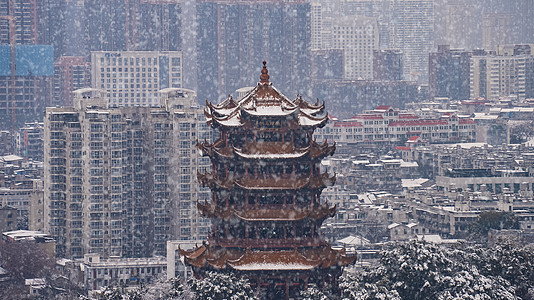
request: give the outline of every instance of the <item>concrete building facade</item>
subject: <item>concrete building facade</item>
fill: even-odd
[[[196,140],[211,140],[211,131],[205,124],[203,113],[195,104],[196,95],[193,91],[178,89],[162,90],[161,106],[157,107],[109,107],[102,90],[87,89],[76,91],[74,108],[47,108],[45,120],[45,163],[44,182],[45,186],[44,205],[45,230],[57,239],[58,256],[77,259],[88,253],[98,253],[103,256],[142,257],[165,254],[167,239],[185,240],[202,238],[207,235],[208,223],[198,216],[194,204],[199,199],[209,199],[209,191],[199,187],[194,178],[197,171],[207,169],[209,161],[201,159],[195,145]]]
[[[257,77],[256,68],[264,60],[268,61],[270,74],[277,79],[276,85],[286,95],[307,94],[312,84],[308,81],[311,64],[311,19],[310,15],[311,4],[303,0],[278,1],[274,0],[260,1],[234,1],[206,0],[196,2],[197,37],[195,41],[196,47],[197,90],[199,98],[203,101],[207,99],[211,101],[220,100],[230,93],[255,81]]]
[[[437,52],[429,53],[429,89],[430,99],[437,97],[446,97],[450,100],[467,100],[470,96],[470,90],[469,86],[470,80],[470,61],[471,53],[463,50],[452,49],[447,45],[439,45]]]
[[[529,98],[534,96],[534,53],[532,45],[527,45],[527,50],[520,50],[521,45],[501,47],[496,52],[475,51],[470,62],[470,98],[481,97],[490,100],[498,100],[499,98],[514,95],[521,99]]]
[[[373,52],[379,48],[379,33],[378,24],[376,19],[359,16],[355,18],[348,16],[333,20],[332,29],[332,47],[335,49],[344,49],[344,79],[372,80],[373,76]]]
[[[182,88],[182,53],[177,51],[100,51],[91,53],[91,71],[92,87],[108,91],[109,103],[110,107],[131,106],[159,106],[158,91],[165,88]]]
[[[380,81],[397,81],[402,80],[403,76],[403,54],[401,50],[395,49],[386,49],[384,50],[377,50],[373,51],[373,80]]]

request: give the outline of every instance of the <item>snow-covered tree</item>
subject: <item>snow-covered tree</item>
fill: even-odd
[[[504,265],[495,264],[496,253],[490,254],[493,250],[488,248],[487,253],[481,248],[466,248],[448,249],[420,241],[412,241],[407,243],[399,243],[388,245],[381,254],[380,265],[372,269],[366,269],[354,275],[347,274],[342,277],[340,286],[342,290],[344,299],[438,299],[442,300],[461,299],[501,299],[506,300],[517,299],[516,288],[519,283],[515,284],[499,272],[481,271],[480,267],[493,267],[495,271],[504,269]],[[498,260],[502,261],[507,256],[502,254]],[[523,267],[515,266],[514,268],[524,269]]]
[[[190,288],[187,284],[183,284],[182,280],[179,278],[172,278],[168,280],[161,278],[156,280],[154,284],[147,286],[145,290],[142,294],[142,300],[191,300],[196,299],[196,295],[192,292]]]
[[[245,277],[239,277],[233,274],[214,272],[207,272],[205,277],[202,279],[192,279],[189,283],[193,292],[197,295],[199,299],[213,300],[220,299],[234,300],[251,299],[256,299],[248,281]]]
[[[335,299],[337,298],[328,291],[324,291],[320,289],[314,284],[309,284],[307,289],[300,292],[300,298],[298,299],[307,300],[328,300]]]

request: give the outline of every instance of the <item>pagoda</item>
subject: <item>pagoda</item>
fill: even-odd
[[[327,143],[318,143],[312,138],[315,128],[324,126],[327,121],[323,103],[310,104],[298,96],[295,100],[291,100],[278,91],[269,80],[268,71],[264,60],[259,84],[237,102],[230,96],[217,106],[208,102],[205,111],[208,124],[220,131],[220,138],[212,144],[206,142],[197,144],[201,151],[211,159],[212,171],[198,175],[199,182],[212,190],[212,201],[196,204],[202,215],[211,219],[212,228],[207,241],[190,251],[180,250],[180,254],[196,275],[202,277],[203,272],[211,270],[247,275],[252,287],[265,299],[287,299],[296,295],[313,282],[320,288],[336,287],[343,266],[353,263],[357,256],[346,256],[344,250],[335,250],[320,236],[320,227],[326,218],[334,216],[336,209],[320,199],[323,188],[334,184],[336,178],[320,171],[320,163],[323,158],[334,153],[335,146]]]

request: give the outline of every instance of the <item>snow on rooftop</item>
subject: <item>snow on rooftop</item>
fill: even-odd
[[[309,118],[302,115],[299,115],[299,124],[302,126],[315,126],[320,124],[324,120],[317,120],[309,119]]]
[[[418,178],[416,179],[401,179],[402,184],[401,182],[403,188],[411,188],[420,187],[425,183],[429,181],[429,179],[423,178]]]
[[[257,106],[256,106],[252,109],[246,109],[246,112],[251,115],[258,116],[283,116],[288,115],[294,112],[295,112],[296,108],[294,109],[284,109],[282,106],[272,105],[267,106],[259,105]]]
[[[461,147],[462,149],[481,148],[485,147],[485,146],[489,147],[493,147],[492,146],[486,143],[457,143],[455,144],[441,144],[436,146],[438,146],[446,148],[454,148]]]
[[[9,162],[23,160],[23,157],[22,157],[15,155],[5,155],[7,156],[2,156],[2,159],[7,162]]]
[[[284,153],[264,154],[247,154],[239,152],[238,155],[245,158],[250,159],[285,159],[298,158],[302,157],[304,153],[300,152],[294,153]]]
[[[256,270],[310,270],[315,268],[315,265],[310,265],[295,263],[249,263],[251,264],[246,264],[235,266],[233,267],[237,270],[247,271]]]
[[[418,167],[418,163],[416,162],[407,162],[402,160],[400,166],[404,168],[414,167]]]

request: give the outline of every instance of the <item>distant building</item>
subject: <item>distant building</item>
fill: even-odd
[[[430,0],[399,0],[397,1],[391,1],[389,8],[391,16],[389,33],[390,41],[389,47],[402,50],[404,57],[404,79],[417,81],[421,83],[427,81],[428,69],[428,53],[431,52],[434,42],[434,1]]]
[[[206,238],[209,223],[198,215],[195,205],[196,201],[210,198],[209,190],[199,187],[194,177],[197,171],[209,168],[209,160],[200,157],[195,145],[197,140],[211,140],[211,131],[205,123],[203,111],[195,104],[196,96],[192,90],[172,89],[161,90],[161,105],[157,107],[109,107],[102,90],[85,89],[77,91],[73,108],[48,108],[45,119],[44,227],[46,231],[57,239],[58,255],[67,258],[79,258],[88,253],[98,253],[103,256],[144,257],[155,255],[165,255],[167,240],[174,239],[185,240]]]
[[[50,260],[55,260],[55,240],[49,235],[45,233],[39,231],[19,230],[2,232],[2,244],[17,243],[24,242],[35,243],[46,257]]]
[[[84,22],[82,27],[86,32],[90,33],[85,42],[89,51],[176,51],[182,49],[181,32],[183,27],[181,22],[182,4],[175,1],[139,0],[132,1],[124,0],[113,1],[108,0],[83,1]]]
[[[45,45],[15,45],[15,76],[11,76],[12,50],[11,45],[1,44],[0,49],[0,125],[6,128],[14,126],[15,129],[20,127],[26,122],[32,122],[41,118],[45,107],[51,103],[53,94],[53,76],[54,72],[53,61],[53,47]]]
[[[481,97],[490,100],[497,100],[500,98],[514,95],[521,99],[530,98],[534,97],[534,49],[533,45],[527,45],[527,48],[522,45],[499,47],[498,52],[475,51],[471,57],[470,68],[470,98]]]
[[[16,28],[14,40],[16,44],[25,44],[30,45],[37,44],[38,38],[38,29],[37,25],[38,21],[38,17],[36,13],[37,1],[25,0],[0,0],[0,16],[14,16],[14,24]],[[10,44],[10,27],[9,25],[10,21],[6,18],[2,18],[0,21],[0,44]]]
[[[385,50],[373,50],[373,80],[378,81],[398,81],[402,80],[403,76],[403,54],[401,50],[395,49],[389,49]]]
[[[13,153],[14,147],[11,132],[7,130],[0,130],[0,156],[3,156],[8,155]]]
[[[98,290],[111,285],[116,285],[122,287],[140,286],[149,284],[153,282],[166,272],[167,262],[165,257],[161,256],[142,258],[121,258],[117,257],[109,258],[104,258],[99,254],[86,254],[83,259],[83,263],[81,267],[83,274],[83,281],[82,285],[89,291]]]
[[[433,52],[429,54],[429,87],[430,99],[437,97],[446,97],[450,100],[467,100],[470,96],[470,61],[471,53],[463,50],[451,50],[449,45],[440,45],[437,52]]]
[[[326,80],[339,80],[343,79],[344,71],[344,50],[340,49],[327,49],[323,50],[312,50],[312,62],[311,77],[313,82],[318,82]]]
[[[373,52],[379,48],[379,32],[377,20],[374,18],[369,18],[361,16],[355,17],[348,16],[332,20],[332,48],[337,49],[343,49],[344,53],[344,79],[370,80],[373,79]]]
[[[518,36],[518,32],[512,29],[513,27],[513,21],[514,15],[509,13],[490,13],[484,15],[482,21],[482,45],[483,49],[490,50],[496,50],[499,45],[511,44],[515,43],[519,41]]]
[[[329,113],[341,119],[349,118],[358,112],[375,108],[379,104],[383,104],[404,109],[405,104],[412,102],[418,98],[418,87],[416,83],[411,81],[372,81],[360,80],[356,81],[342,80],[327,80],[314,83],[312,88],[313,98],[326,99],[329,109]]]
[[[17,209],[9,206],[3,206],[3,204],[1,208],[0,206],[0,232],[4,232],[16,230],[17,228]]]
[[[155,51],[102,51],[91,53],[92,87],[98,89],[108,91],[109,107],[136,106],[159,106],[159,96],[158,91],[167,88],[182,88],[182,53],[179,51],[163,52]]]
[[[420,235],[428,234],[428,230],[419,224],[411,222],[413,223],[403,224],[393,223],[388,226],[389,235],[390,241],[404,241],[412,239]]]
[[[20,129],[19,154],[23,157],[29,159],[42,162],[44,158],[44,147],[43,143],[44,133],[44,127],[43,123],[33,122],[35,123],[26,123],[25,126]]]
[[[273,0],[261,1],[229,1],[207,0],[196,2],[196,14],[197,30],[196,45],[197,92],[201,101],[208,99],[216,102],[234,91],[255,81],[257,77],[256,68],[264,60],[268,60],[273,78],[277,78],[277,85],[280,90],[288,95],[307,94],[311,86],[309,78],[311,63],[310,51],[311,47],[311,4],[303,0],[277,1]]]
[[[466,191],[475,192],[486,191],[497,194],[501,194],[507,191],[514,193],[525,192],[534,190],[534,176],[530,173],[528,169],[510,170],[472,169],[449,169],[441,176],[436,176],[436,185],[441,188],[446,190],[455,189],[459,191]]]
[[[471,142],[475,141],[476,126],[474,120],[467,118],[460,118],[454,114],[447,114],[438,119],[421,119],[416,115],[410,113],[402,112],[390,106],[382,105],[346,120],[334,120],[324,127],[317,130],[314,136],[320,140],[324,139],[336,141],[337,143],[348,144],[356,143],[365,144],[378,144],[382,143],[403,144],[414,136],[420,137],[424,140],[433,143],[459,142],[460,141]]]
[[[54,67],[54,99],[51,106],[73,106],[73,91],[91,86],[91,65],[85,56],[61,56],[58,61],[55,62]]]

